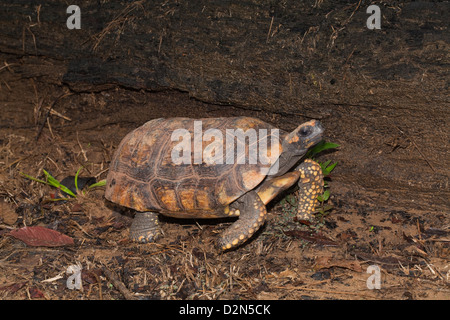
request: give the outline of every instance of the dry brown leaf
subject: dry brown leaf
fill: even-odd
[[[72,238],[54,230],[39,226],[33,226],[31,227],[25,227],[18,229],[12,230],[10,233],[11,236],[24,242],[30,246],[46,246],[51,247],[69,245],[75,244]]]

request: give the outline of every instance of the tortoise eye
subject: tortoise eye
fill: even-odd
[[[303,137],[305,137],[311,134],[312,130],[313,129],[309,126],[305,126],[307,127],[302,127],[299,131],[299,135]]]

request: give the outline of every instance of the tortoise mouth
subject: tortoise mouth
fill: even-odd
[[[313,125],[317,130],[318,131],[321,133],[319,134],[323,133],[324,129],[323,125],[322,124],[319,120],[312,120],[314,121],[314,125]]]
[[[309,147],[311,147],[319,142],[323,139],[323,135],[324,129],[320,121],[316,120],[314,120],[314,124],[311,126],[313,127],[313,131],[309,137],[308,138],[311,144]]]

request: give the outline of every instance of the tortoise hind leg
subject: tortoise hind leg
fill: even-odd
[[[318,203],[317,196],[322,194],[323,192],[324,183],[322,170],[319,164],[312,160],[307,159],[295,169],[300,173],[300,178],[298,182],[299,188],[299,194],[297,214],[297,219],[311,221],[313,218],[312,214],[315,208]]]
[[[266,218],[267,213],[265,205],[258,195],[255,191],[250,191],[234,202],[231,207],[238,209],[240,213],[239,215],[239,219],[235,222],[222,234],[217,243],[218,248],[222,250],[227,250],[240,245],[253,235],[264,223]]]
[[[153,212],[138,212],[137,211],[130,228],[130,237],[132,241],[140,243],[148,243],[153,242],[161,235],[161,231],[158,222],[158,214]]]

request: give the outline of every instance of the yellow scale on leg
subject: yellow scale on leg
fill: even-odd
[[[312,213],[314,209],[318,203],[317,196],[323,193],[323,186],[324,186],[322,170],[319,164],[312,160],[306,159],[297,169],[300,173],[299,188],[300,186],[298,208],[297,214],[297,218],[301,220],[312,220]]]

